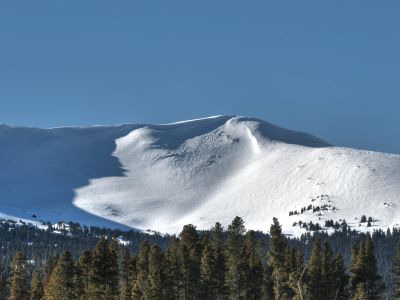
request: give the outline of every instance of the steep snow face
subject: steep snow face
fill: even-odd
[[[400,156],[335,147],[311,135],[287,130],[256,119],[230,116],[219,116],[164,125],[127,125],[78,128],[36,129],[0,126],[0,187],[0,213],[28,219],[34,213],[38,219],[57,221],[71,220],[87,224],[118,227],[122,226],[173,233],[179,232],[184,224],[193,223],[201,229],[210,228],[217,220],[226,225],[237,215],[242,216],[248,228],[267,231],[273,217],[278,217],[287,233],[297,235],[305,230],[296,224],[312,222],[324,225],[326,220],[339,221],[346,218],[348,225],[364,230],[396,226],[400,217]],[[374,218],[369,227],[360,221],[361,215]],[[302,209],[311,205],[315,211]],[[288,216],[290,211],[299,213]]]

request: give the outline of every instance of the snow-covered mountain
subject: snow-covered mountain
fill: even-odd
[[[231,116],[219,116],[164,125],[133,125],[74,127],[42,129],[0,125],[0,211],[4,217],[10,216],[25,219],[51,221],[70,220],[90,225],[147,229],[173,233],[179,232],[184,224],[193,223],[201,229],[208,228],[218,221],[226,225],[237,215],[244,218],[247,228],[267,231],[273,216],[278,217],[287,233],[298,234],[305,231],[298,224],[312,222],[324,225],[326,220],[339,221],[345,219],[349,225],[361,230],[396,226],[400,221],[400,156],[331,146],[326,142],[308,134],[287,130],[257,119]],[[369,228],[359,220],[363,214],[373,218]]]

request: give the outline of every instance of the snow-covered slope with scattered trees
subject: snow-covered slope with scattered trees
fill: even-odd
[[[218,220],[226,225],[237,215],[243,217],[248,228],[267,231],[273,216],[278,217],[286,232],[297,235],[305,230],[303,226],[314,228],[309,222],[318,223],[324,228],[331,228],[331,222],[341,224],[344,218],[351,227],[361,230],[396,226],[400,221],[400,156],[352,149],[335,147],[313,136],[280,128],[257,119],[229,116],[219,116],[164,125],[133,125],[74,127],[39,129],[0,125],[0,211],[4,216],[47,221],[70,220],[90,225],[129,227],[174,233],[179,231],[184,224],[191,223],[201,228],[208,228]],[[371,221],[360,223],[362,214]]]

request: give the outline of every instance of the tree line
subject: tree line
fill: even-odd
[[[310,253],[307,258],[299,245],[286,238],[278,221],[274,218],[269,233],[268,244],[265,248],[265,240],[252,230],[246,230],[244,222],[240,217],[236,217],[225,231],[221,224],[217,223],[208,232],[199,232],[194,225],[185,225],[179,236],[171,238],[168,246],[164,249],[158,245],[143,241],[138,252],[134,253],[124,246],[119,244],[116,238],[100,238],[93,250],[84,250],[76,260],[68,249],[60,255],[49,256],[42,268],[32,268],[27,259],[22,252],[17,252],[14,256],[9,274],[0,276],[0,299],[62,300],[67,299],[80,300],[86,299],[90,300],[183,299],[193,300],[200,299],[308,299],[312,300],[332,299],[372,300],[387,297],[386,289],[378,270],[373,240],[368,233],[353,243],[350,266],[346,268],[345,260],[340,252],[334,253],[329,242],[318,237],[313,239]],[[400,299],[400,250],[393,265],[396,282],[393,298]]]

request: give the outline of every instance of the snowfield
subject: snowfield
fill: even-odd
[[[287,130],[257,119],[232,116],[217,116],[208,118],[163,125],[133,125],[74,127],[46,129],[0,126],[0,214],[36,221],[73,221],[88,225],[156,230],[165,233],[178,233],[186,223],[196,224],[199,229],[209,229],[217,220],[227,226],[236,215],[242,216],[248,229],[267,231],[273,217],[278,217],[286,233],[298,236],[305,231],[298,221],[319,223],[323,228],[326,220],[341,222],[344,218],[350,226],[361,231],[397,226],[400,222],[400,156],[331,146],[326,142],[308,134]],[[370,227],[360,221],[362,215],[373,218]],[[307,209],[301,213],[302,208],[311,206],[320,210]]]

